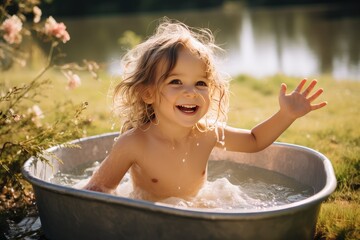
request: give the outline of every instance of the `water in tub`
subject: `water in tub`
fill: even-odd
[[[177,207],[187,207],[210,208],[215,210],[234,209],[259,209],[287,204],[302,200],[314,194],[314,190],[310,187],[300,183],[293,179],[278,173],[260,168],[250,166],[227,161],[209,161],[209,168],[208,179],[202,188],[196,196],[190,200],[186,200],[178,198],[167,198],[156,204],[160,204],[171,205]],[[58,171],[50,181],[57,184],[79,188],[84,186],[98,166],[100,162],[96,162],[89,166],[85,166],[66,173]],[[127,173],[116,190],[117,195],[124,197],[132,197],[136,195],[134,191],[129,173]]]

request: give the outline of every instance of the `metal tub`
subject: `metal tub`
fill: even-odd
[[[51,183],[48,181],[57,170],[66,171],[88,162],[98,161],[103,159],[111,148],[117,133],[111,133],[85,138],[75,141],[82,148],[63,148],[59,146],[48,150],[63,160],[63,165],[53,158],[52,167],[33,158],[27,161],[22,169],[25,177],[33,186],[43,230],[47,238],[56,240],[71,239],[176,239],[277,239],[313,239],[315,228],[321,204],[335,189],[336,181],[331,163],[325,156],[318,152],[305,147],[282,143],[275,143],[261,152],[249,154],[220,151],[212,154],[211,159],[217,160],[224,159],[259,167],[284,174],[314,188],[315,195],[295,203],[265,209],[227,210],[220,212],[208,210],[174,208],[139,200],[135,200],[106,194],[76,189]]]

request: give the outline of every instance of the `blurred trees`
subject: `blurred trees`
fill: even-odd
[[[116,13],[141,12],[148,11],[161,11],[170,10],[193,9],[209,8],[223,5],[224,0],[183,0],[179,1],[157,0],[79,0],[75,1],[71,0],[48,0],[43,4],[42,8],[47,13],[51,15],[63,15],[78,16],[99,14]]]
[[[44,0],[41,7],[48,15],[59,16],[74,16],[97,15],[113,13],[130,13],[139,12],[162,11],[175,11],[187,9],[204,9],[222,6],[225,2],[241,2],[249,6],[253,6],[254,7],[259,6],[274,7],[288,5],[313,4],[332,5],[336,4],[348,8],[359,10],[360,6],[360,1],[356,0],[183,0],[179,1],[159,0],[75,0],[77,1],[69,0]]]

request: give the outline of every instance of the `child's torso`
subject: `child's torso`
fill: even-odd
[[[157,200],[169,197],[179,197],[184,198],[196,195],[206,179],[207,171],[207,164],[210,153],[214,146],[215,142],[213,138],[209,138],[206,133],[202,133],[188,139],[182,143],[175,144],[171,144],[167,142],[156,139],[148,139],[143,142],[140,156],[143,156],[135,162],[131,168],[131,174],[135,189],[139,188],[148,194],[147,200]]]

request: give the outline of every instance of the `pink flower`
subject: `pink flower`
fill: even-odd
[[[69,72],[64,72],[64,74],[67,78],[68,79],[68,83],[67,85],[68,89],[72,89],[71,90],[76,88],[81,85],[81,81],[80,77],[76,74],[73,74],[72,71],[67,71]]]
[[[66,27],[63,22],[59,23],[58,24],[54,18],[50,16],[46,21],[45,24],[45,28],[44,30],[46,35],[51,36],[53,36],[59,39],[64,43],[65,43],[70,40],[70,36],[68,32],[66,31]]]
[[[12,116],[15,122],[17,122],[21,120],[21,116],[17,114],[15,114]]]
[[[33,105],[33,106],[30,111],[36,116],[34,117],[41,119],[39,118],[44,118],[43,112],[42,112],[41,108],[37,105]]]
[[[5,20],[0,27],[0,30],[2,30],[6,33],[3,36],[4,39],[10,44],[15,44],[13,43],[19,44],[22,40],[22,36],[20,33],[22,29],[22,23],[18,16],[14,15]]]
[[[40,8],[36,6],[34,6],[33,9],[34,17],[33,21],[34,23],[38,23],[39,22],[41,18],[42,12]]]
[[[32,123],[33,121],[37,127],[39,127],[43,124],[41,124],[41,119],[45,118],[44,117],[44,115],[41,109],[38,105],[33,105],[32,107],[28,109],[28,114],[31,114],[32,116],[31,121],[32,119]]]

